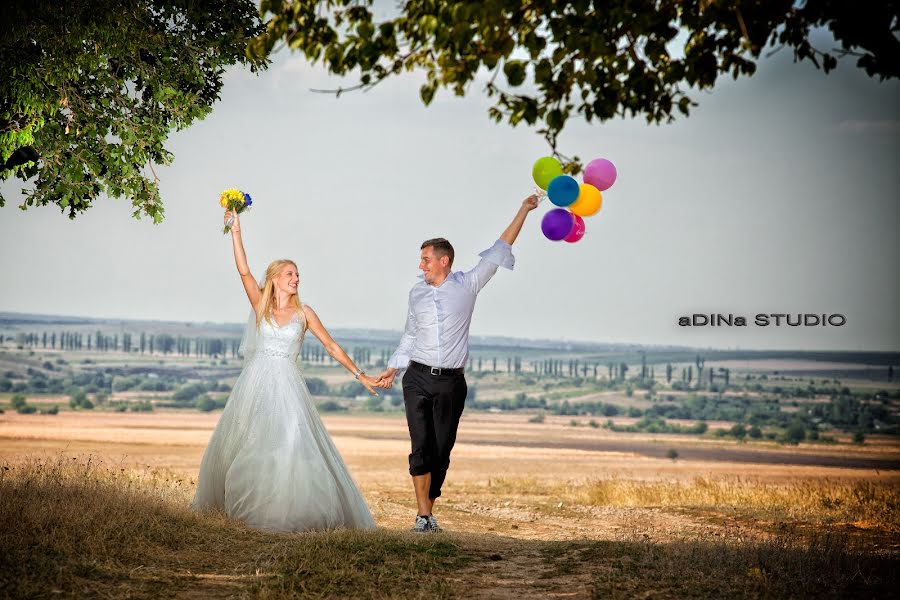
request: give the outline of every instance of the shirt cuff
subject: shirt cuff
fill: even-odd
[[[387,367],[396,369],[400,371],[407,369],[410,361],[410,356],[403,354],[395,354],[389,359]]]
[[[512,249],[511,245],[502,240],[498,239],[490,248],[480,253],[479,256],[492,263],[510,270],[513,270],[515,263],[515,258],[512,253]]]

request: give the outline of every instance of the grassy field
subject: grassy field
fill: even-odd
[[[675,435],[625,434],[569,424],[569,418],[548,416],[543,423],[528,423],[527,415],[466,412],[444,496],[435,511],[447,532],[425,537],[407,533],[414,511],[406,464],[408,447],[403,416],[390,413],[326,415],[325,422],[369,502],[379,527],[375,532],[339,531],[277,535],[251,530],[219,514],[196,514],[188,509],[202,452],[219,414],[159,409],[151,413],[65,411],[55,415],[0,413],[0,597],[335,597],[436,598],[889,597],[896,590],[900,541],[900,469],[882,467],[900,457],[895,436],[871,436],[863,446],[802,444],[789,450],[774,443],[695,439]],[[856,467],[838,466],[834,460],[854,458]],[[678,459],[664,457],[670,448],[678,449]]]

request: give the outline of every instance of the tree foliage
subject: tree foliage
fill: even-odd
[[[173,158],[163,145],[170,133],[206,116],[219,96],[224,68],[239,62],[254,69],[263,66],[266,60],[246,58],[247,42],[262,30],[256,6],[251,0],[88,0],[6,0],[0,4],[0,162],[0,181],[14,176],[32,183],[20,208],[55,204],[71,218],[88,209],[99,194],[132,199],[135,217],[147,216],[160,223],[164,215],[153,164],[168,164]]]
[[[790,48],[796,60],[808,60],[828,72],[836,67],[839,56],[854,55],[857,66],[876,78],[895,78],[900,74],[897,5],[895,1],[853,3],[836,0],[607,0],[406,0],[394,17],[375,22],[371,0],[262,0],[261,10],[267,21],[266,32],[251,43],[250,53],[262,58],[281,42],[338,75],[359,73],[359,87],[368,88],[394,74],[421,69],[427,77],[420,89],[421,100],[428,105],[440,87],[464,96],[477,76],[486,74],[484,92],[495,101],[488,111],[494,121],[535,125],[558,156],[557,138],[568,119],[574,116],[602,122],[619,116],[639,116],[652,123],[669,122],[678,114],[687,115],[695,103],[689,93],[713,87],[719,75],[751,75],[765,49]],[[839,46],[835,49],[819,50],[811,41],[812,32],[827,27]],[[570,172],[580,169],[576,157],[568,165]]]

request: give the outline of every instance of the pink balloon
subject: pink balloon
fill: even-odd
[[[563,240],[570,243],[578,242],[584,236],[586,229],[584,219],[579,215],[573,214],[575,221],[575,223],[570,232]]]
[[[598,158],[589,162],[584,171],[583,181],[594,186],[601,191],[605,191],[615,183],[617,176],[617,172],[616,168],[612,162],[606,159]]]

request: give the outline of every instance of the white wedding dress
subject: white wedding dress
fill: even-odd
[[[296,361],[306,328],[296,314],[285,326],[271,325],[264,319],[259,327],[256,350],[247,358],[203,457],[198,478],[197,490],[191,506],[197,509],[218,509],[254,528],[281,531],[323,530],[341,527],[370,529],[376,526],[367,505],[320,418]]]

